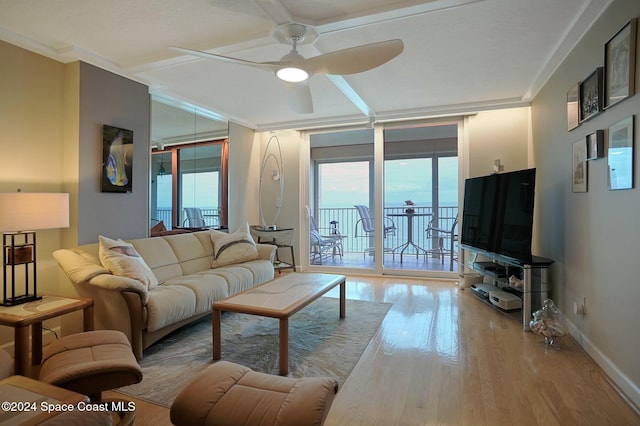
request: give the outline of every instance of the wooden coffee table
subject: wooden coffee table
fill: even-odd
[[[243,292],[212,304],[212,315],[213,359],[218,361],[221,357],[221,312],[225,311],[277,318],[279,319],[279,375],[288,375],[288,321],[291,316],[340,284],[340,318],[344,318],[346,313],[346,277],[341,275],[306,273],[290,273],[281,277],[265,283]]]

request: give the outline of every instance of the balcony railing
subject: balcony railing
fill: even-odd
[[[337,221],[340,233],[344,235],[343,244],[345,252],[364,252],[372,243],[369,237],[363,234],[361,226],[358,224],[358,233],[356,237],[356,223],[361,219],[355,208],[324,208],[319,210],[316,219],[321,232],[330,231],[331,221]],[[414,207],[414,214],[430,214],[430,216],[414,216],[412,227],[412,241],[420,247],[426,250],[431,250],[438,247],[438,231],[434,232],[427,238],[426,230],[432,220],[432,227],[450,230],[458,213],[458,206],[440,207],[435,213],[431,207]],[[396,230],[395,234],[387,235],[383,243],[385,248],[393,249],[407,242],[408,238],[408,223],[406,217],[392,217],[388,215],[404,213],[406,207],[384,207],[384,215],[395,223]],[[385,218],[385,224],[389,222]]]
[[[322,234],[331,234],[331,221],[337,221],[337,228],[344,237],[343,242],[343,248],[346,253],[352,253],[363,252],[372,245],[371,239],[364,234],[359,224],[358,236],[355,235],[356,223],[361,219],[355,208],[324,208],[319,210],[316,220]],[[413,221],[413,230],[412,241],[420,247],[426,250],[432,250],[438,247],[438,240],[440,236],[437,231],[427,237],[426,231],[431,221],[433,228],[450,229],[458,213],[458,206],[440,207],[435,213],[431,207],[414,207],[415,214],[430,214],[430,216],[414,216]],[[407,242],[408,238],[408,225],[406,217],[389,217],[390,214],[399,214],[404,212],[406,207],[386,207],[384,211],[385,216],[392,220],[396,228],[395,234],[387,235],[384,241],[384,247],[392,249],[398,247]],[[219,226],[217,208],[201,208],[206,226]],[[158,209],[155,217],[158,221],[163,220],[167,229],[172,229],[172,209]]]

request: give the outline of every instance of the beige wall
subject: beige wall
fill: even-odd
[[[625,393],[640,407],[640,364],[638,360],[640,349],[640,316],[636,314],[640,297],[640,286],[635,265],[640,251],[640,229],[637,225],[637,218],[640,207],[639,180],[636,173],[634,190],[608,191],[607,186],[607,157],[588,162],[588,193],[573,193],[571,185],[572,159],[572,144],[599,129],[605,130],[614,123],[631,115],[635,115],[635,168],[638,172],[640,153],[638,146],[638,114],[640,110],[640,95],[627,99],[571,131],[567,131],[566,106],[566,92],[573,84],[585,78],[599,66],[603,66],[604,44],[633,17],[640,17],[640,3],[636,0],[618,0],[599,18],[535,98],[532,107],[534,154],[538,167],[537,194],[539,244],[547,256],[555,259],[557,263],[552,267],[553,297],[571,324],[573,335],[616,382]],[[580,301],[586,297],[585,316],[574,315],[572,308],[575,301]]]
[[[468,121],[469,143],[468,155],[469,173],[468,177],[473,177],[487,175],[493,173],[494,160],[500,159],[505,172],[525,169],[533,166],[528,152],[529,142],[529,120],[530,108],[526,107],[485,111],[469,117]]]
[[[61,247],[96,241],[98,233],[125,238],[143,237],[147,235],[147,214],[148,196],[149,134],[149,94],[146,86],[83,63],[63,64],[0,41],[0,125],[0,146],[3,152],[0,170],[0,191],[13,192],[19,188],[28,192],[70,192],[70,229],[38,231],[37,267],[39,293],[65,294],[61,272],[51,253]],[[99,180],[102,160],[101,135],[103,123],[134,130],[134,159],[133,194],[104,194],[100,192]],[[0,344],[12,342],[12,335],[1,329]],[[47,327],[58,327],[58,319],[47,322]]]
[[[64,65],[0,41],[0,115],[0,147],[2,151],[0,163],[0,192],[14,192],[20,189],[25,192],[60,192],[65,191],[62,184],[64,172],[63,159],[63,110],[62,106],[63,92],[62,80],[64,72]],[[50,253],[60,246],[63,230],[44,230],[38,232],[37,258],[38,262],[38,287],[41,292],[54,292],[58,290],[57,266]]]
[[[229,196],[228,204],[229,214],[228,219],[229,230],[232,232],[245,223],[254,224],[259,223],[258,202],[258,185],[260,157],[261,156],[259,143],[255,143],[253,130],[235,123],[229,122]]]
[[[63,164],[63,87],[61,83],[64,72],[64,65],[0,41],[0,119],[0,148],[2,152],[0,163],[0,192],[14,192],[20,189],[25,192],[65,192],[62,183],[65,170]],[[59,289],[58,267],[50,253],[61,245],[63,230],[44,230],[37,233],[38,293],[57,293]],[[13,342],[12,329],[3,326],[0,330],[0,345]],[[4,275],[4,268],[0,275]]]

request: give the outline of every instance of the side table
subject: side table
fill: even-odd
[[[276,252],[276,260],[278,263],[274,265],[274,269],[279,272],[285,269],[293,269],[294,273],[296,270],[295,258],[293,244],[293,234],[294,228],[265,228],[259,225],[252,225],[249,230],[258,243],[262,243],[275,245],[278,248],[289,248],[292,263],[290,264],[280,261],[277,249]]]
[[[90,331],[94,329],[93,316],[93,309],[94,303],[93,299],[81,298],[74,298],[45,295],[39,300],[9,307],[0,307],[0,325],[14,327],[15,363],[15,375],[27,375],[29,366],[29,327],[31,327],[32,353],[31,358],[31,365],[39,365],[42,360],[42,321],[83,309],[83,331]]]

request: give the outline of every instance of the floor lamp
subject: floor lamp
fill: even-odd
[[[69,227],[69,194],[63,193],[31,193],[18,192],[14,193],[0,193],[0,231],[2,232],[4,276],[3,299],[1,305],[8,306],[18,305],[30,301],[36,300],[42,297],[37,295],[36,258],[36,230],[63,228]],[[23,287],[15,278],[23,277]]]

